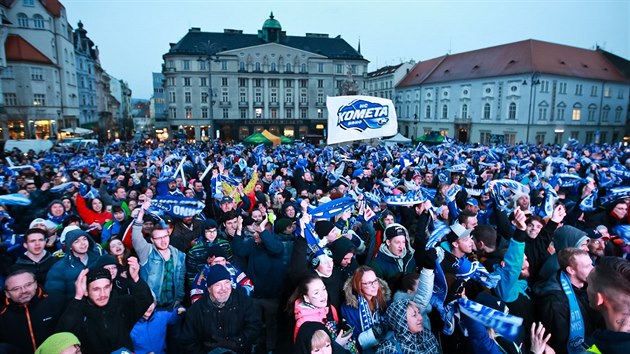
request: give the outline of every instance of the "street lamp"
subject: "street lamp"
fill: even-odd
[[[526,140],[526,144],[529,144],[530,126],[532,123],[533,108],[535,105],[535,96],[536,92],[534,86],[540,84],[540,80],[538,80],[539,73],[533,72],[531,78],[531,82],[529,100],[529,107],[527,127]],[[523,85],[527,85],[527,80],[523,80]]]
[[[204,55],[196,60],[200,63],[203,62],[207,63],[208,75],[208,82],[209,116],[209,120],[208,129],[214,126],[214,121],[213,107],[215,102],[214,99],[214,92],[212,86],[212,62],[220,62],[219,58],[216,53],[218,52],[218,44],[208,41],[197,47]],[[209,131],[209,136],[213,135],[211,131]]]

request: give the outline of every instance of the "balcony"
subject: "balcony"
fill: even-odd
[[[289,100],[285,100],[284,105],[286,107],[293,107],[295,103],[293,102],[295,101]]]
[[[454,119],[455,122],[458,123],[470,123],[472,121],[471,117],[467,117],[455,116]]]
[[[299,104],[300,107],[308,107],[308,101],[301,101]]]
[[[264,106],[263,102],[254,102],[254,107],[258,108],[262,108]]]
[[[231,106],[231,102],[229,101],[220,101],[219,103],[219,107],[222,108],[230,108]]]
[[[269,107],[279,107],[279,102],[275,101],[271,102],[269,102]]]
[[[248,107],[248,101],[239,101],[239,107]]]
[[[324,107],[326,106],[326,102],[318,102],[320,101],[316,102],[316,107]]]

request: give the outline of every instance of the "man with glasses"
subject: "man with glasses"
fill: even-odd
[[[151,234],[151,244],[146,241],[142,234],[142,222],[145,212],[150,206],[150,200],[146,200],[142,205],[139,213],[133,225],[132,234],[132,238],[133,246],[138,256],[141,269],[140,276],[149,286],[155,295],[158,309],[165,309],[170,311],[178,307],[182,303],[184,296],[185,266],[185,254],[174,247],[170,245],[170,238],[168,230],[159,227],[155,227]]]
[[[589,255],[592,260],[594,264],[598,263],[599,259],[605,255],[605,250],[607,242],[610,238],[607,227],[603,225],[600,225],[592,229],[587,229],[586,231],[589,238],[587,246]]]
[[[33,353],[40,344],[49,336],[53,334],[64,307],[64,301],[62,297],[53,295],[44,294],[32,272],[24,269],[20,269],[13,272],[6,277],[4,292],[7,299],[0,310],[0,352],[8,347],[20,353]]]

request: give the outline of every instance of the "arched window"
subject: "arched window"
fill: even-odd
[[[35,28],[42,29],[44,28],[44,19],[41,15],[37,14],[33,16],[33,23]]]
[[[484,105],[483,112],[483,118],[486,119],[490,119],[491,113],[491,107],[489,103],[485,103]]]
[[[461,111],[462,117],[463,119],[467,119],[468,115],[468,108],[467,104],[463,104],[462,106],[462,110]]]
[[[28,16],[22,13],[19,13],[17,16],[18,22],[18,26],[21,27],[29,27],[29,23]]]
[[[512,102],[509,106],[508,119],[515,120],[516,118],[516,103]]]
[[[270,67],[270,71],[275,72],[277,71],[276,64],[277,63],[271,63]]]
[[[255,65],[255,71],[261,71],[261,66],[260,62],[256,62]]]
[[[247,70],[245,68],[245,62],[243,61],[242,60],[239,64],[239,71],[243,71]]]
[[[307,71],[307,65],[304,63],[302,63],[301,66],[301,71],[302,73],[306,73]]]
[[[448,116],[448,107],[445,103],[445,105],[443,105],[442,110],[442,119],[446,119]]]
[[[291,63],[287,63],[286,66],[285,72],[292,72],[292,67]]]
[[[431,106],[429,105],[427,105],[425,109],[425,116],[426,118],[430,118],[431,116]]]

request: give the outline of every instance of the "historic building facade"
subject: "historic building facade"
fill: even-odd
[[[466,142],[545,143],[561,144],[572,138],[584,142],[618,142],[622,140],[628,119],[628,104],[630,100],[630,80],[601,52],[534,40],[518,42],[451,55],[447,55],[418,63],[396,87],[397,92],[395,102],[398,109],[400,132],[409,137],[416,137],[434,131]]]
[[[368,62],[362,55],[339,36],[331,38],[326,34],[307,34],[303,36],[288,36],[272,13],[257,34],[245,34],[240,30],[225,30],[221,33],[203,32],[198,28],[193,28],[163,56],[164,91],[169,130],[185,134],[188,139],[198,139],[217,138],[229,140],[239,140],[257,131],[268,129],[271,133],[299,139],[324,139],[326,126],[326,97],[338,95],[343,92],[354,93],[364,87]]]

